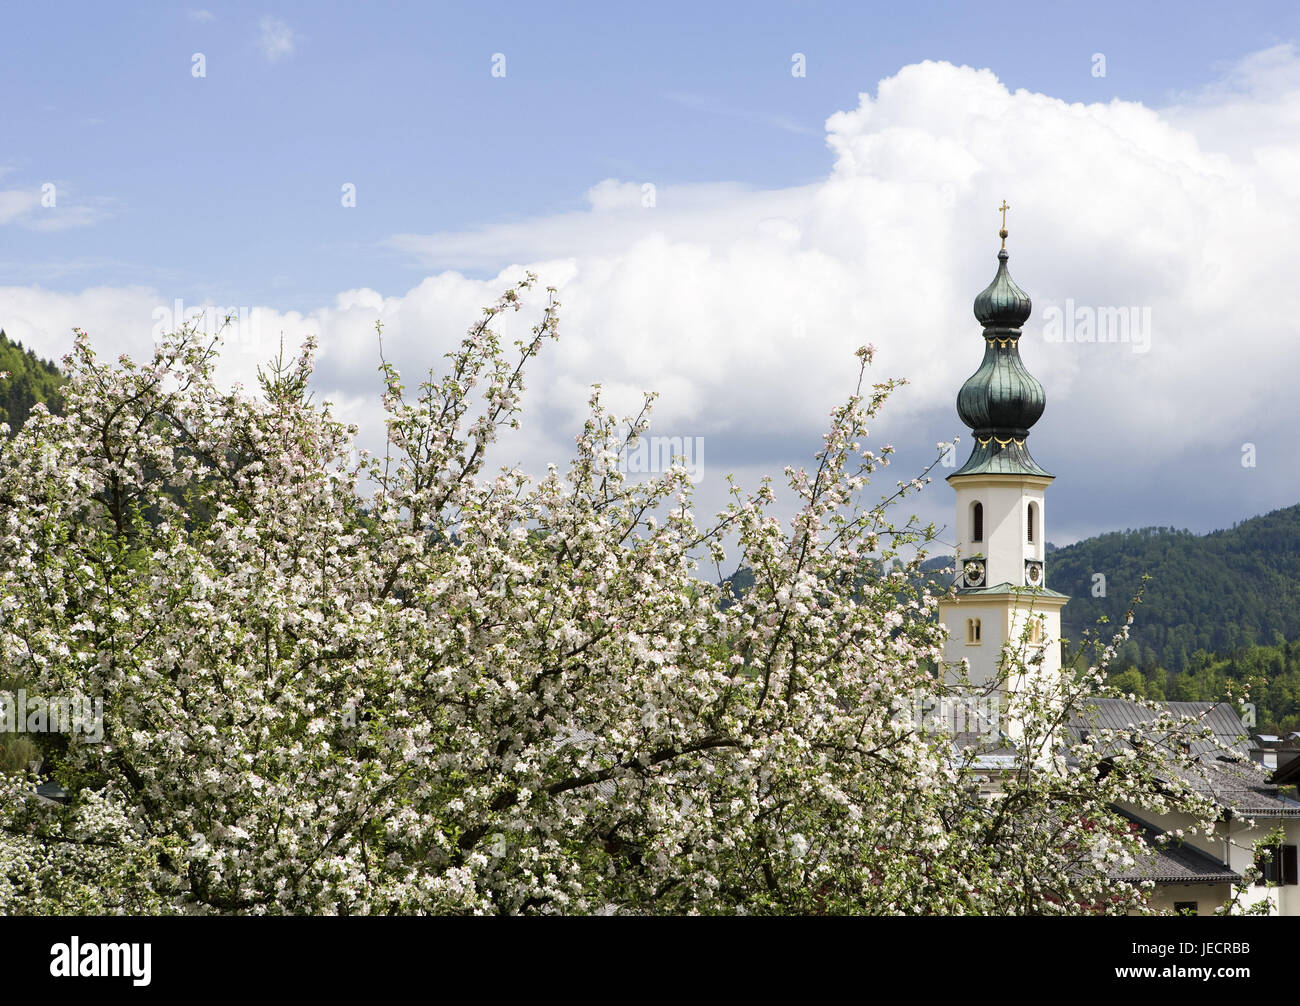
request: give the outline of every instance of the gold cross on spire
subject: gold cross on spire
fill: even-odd
[[[1002,214],[1002,224],[999,235],[1002,240],[1002,249],[1005,250],[1005,243],[1008,233],[1006,226],[1006,211],[1010,208],[1004,199],[999,209]]]

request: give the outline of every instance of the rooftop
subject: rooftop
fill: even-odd
[[[1227,703],[1171,701],[1151,704],[1154,708],[1119,698],[1095,698],[1090,700],[1085,720],[1075,719],[1070,728],[1077,736],[1092,730],[1107,730],[1125,734],[1127,738],[1116,743],[1129,745],[1132,739],[1159,744],[1168,739],[1153,735],[1152,730],[1162,708],[1175,717],[1195,717],[1198,725],[1208,728],[1211,736],[1190,741],[1188,752],[1194,763],[1176,774],[1177,781],[1211,797],[1229,817],[1291,818],[1300,816],[1300,803],[1283,795],[1278,786],[1258,763],[1251,759],[1252,744],[1235,710]],[[1172,774],[1168,782],[1176,781]]]
[[[1206,852],[1176,839],[1165,839],[1157,829],[1126,812],[1119,810],[1139,834],[1147,848],[1147,854],[1138,857],[1134,865],[1115,874],[1116,879],[1131,881],[1148,880],[1161,883],[1237,883],[1242,879],[1240,875]]]

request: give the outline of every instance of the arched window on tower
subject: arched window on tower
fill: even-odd
[[[968,618],[966,623],[967,635],[966,641],[968,645],[978,645],[981,641],[981,620],[978,618]]]
[[[1030,502],[1027,508],[1027,541],[1032,544],[1035,540],[1035,527],[1037,511],[1037,503]]]
[[[1041,618],[1036,617],[1031,620],[1029,627],[1029,643],[1035,645],[1043,643],[1043,630]]]
[[[975,542],[983,542],[983,508],[981,502],[975,502],[972,506],[972,532],[971,539]]]

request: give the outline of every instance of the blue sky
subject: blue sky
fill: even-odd
[[[3,35],[11,41],[0,69],[6,107],[3,161],[10,185],[62,181],[68,199],[103,217],[95,227],[32,233],[0,231],[0,258],[11,277],[65,290],[103,283],[165,283],[238,303],[268,302],[305,311],[341,288],[362,285],[397,294],[423,274],[384,244],[395,232],[448,230],[578,208],[588,187],[606,177],[654,179],[657,185],[725,181],[768,187],[807,183],[827,174],[832,160],[820,138],[825,117],[906,64],[928,59],[995,68],[1002,82],[1074,101],[1135,100],[1154,105],[1201,84],[1218,66],[1296,35],[1300,9],[1288,4],[946,4],[700,3],[519,5],[499,4],[129,6],[92,4],[6,6]],[[292,50],[268,57],[259,23],[268,15],[287,27]],[[358,186],[356,212],[343,212],[338,191],[345,181]],[[1089,75],[1091,53],[1107,56],[1106,78]],[[807,77],[791,77],[793,52],[807,55]],[[207,77],[191,77],[192,53],[206,55]],[[506,55],[506,77],[490,75],[492,54]]]
[[[410,367],[431,363],[513,266],[542,264],[565,284],[576,339],[554,361],[536,405],[544,427],[519,450],[532,462],[566,450],[587,382],[663,391],[669,433],[708,437],[711,473],[775,471],[816,445],[818,425],[848,381],[850,343],[876,341],[884,364],[915,382],[883,429],[913,465],[959,430],[950,401],[980,355],[968,302],[992,274],[997,200],[1012,201],[1013,272],[1039,304],[1154,307],[1157,338],[1142,356],[1121,347],[1026,346],[1026,359],[1048,387],[1049,410],[1035,435],[1039,460],[1074,486],[1054,498],[1055,537],[1065,540],[1119,525],[1172,524],[1206,530],[1300,498],[1280,376],[1293,357],[1210,375],[1187,363],[1241,320],[1240,290],[1277,309],[1254,326],[1254,356],[1291,343],[1289,249],[1269,228],[1300,215],[1300,195],[1289,185],[1300,101],[1299,10],[1287,4],[661,4],[445,5],[7,5],[1,15],[4,146],[0,146],[0,324],[52,356],[66,351],[71,323],[138,352],[155,307],[175,302],[264,306],[277,333],[322,333],[322,382],[364,424],[375,419],[368,332],[377,314],[393,325],[395,352]],[[765,296],[764,270],[792,281],[774,332],[745,334],[775,312],[737,309],[729,300],[753,278],[752,300]],[[635,196],[648,183],[660,194],[655,217],[637,213]],[[906,310],[890,294],[923,291],[924,310]],[[1228,415],[1206,416],[1210,394],[1233,401]],[[944,489],[922,507],[942,517],[951,504]],[[922,182],[950,212],[914,202]],[[1260,445],[1257,468],[1239,464],[1244,443]],[[1240,270],[1263,241],[1275,257]],[[655,353],[666,326],[686,341]],[[56,207],[34,202],[47,182],[55,184]],[[341,206],[342,184],[356,185],[356,207]],[[791,75],[793,53],[806,57],[806,77]],[[192,76],[192,54],[204,54],[206,76]],[[1238,235],[1243,252],[1231,256],[1222,234]],[[493,54],[505,55],[505,77],[492,76]],[[1231,223],[1236,198],[1249,208],[1240,225]]]

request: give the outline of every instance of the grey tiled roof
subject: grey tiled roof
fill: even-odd
[[[1206,724],[1213,730],[1216,737],[1221,743],[1233,748],[1242,755],[1248,757],[1250,750],[1250,744],[1246,729],[1242,724],[1240,714],[1228,702],[1203,702],[1169,701],[1164,703],[1174,715],[1188,715],[1203,716]]]
[[[1151,704],[1164,708],[1175,717],[1194,716],[1213,733],[1215,741],[1244,758],[1249,757],[1250,748],[1248,738],[1237,713],[1227,703],[1171,701]],[[1156,718],[1157,712],[1138,703],[1116,698],[1089,698],[1087,703],[1085,716],[1074,719],[1070,726],[1075,733],[1092,729],[1103,729],[1132,733]],[[1196,756],[1216,757],[1223,750],[1209,739],[1193,741],[1190,752]]]
[[[1143,840],[1147,850],[1145,854],[1138,856],[1135,865],[1114,874],[1115,879],[1133,881],[1148,880],[1161,883],[1235,883],[1241,880],[1241,876],[1214,857],[1204,851],[1175,839],[1164,842],[1159,841],[1161,833],[1151,825],[1121,810],[1120,814],[1131,822]]]
[[[1259,765],[1250,760],[1250,742],[1235,710],[1228,703],[1172,702],[1156,703],[1176,716],[1194,716],[1212,731],[1214,739],[1196,740],[1190,744],[1190,753],[1196,760],[1195,766],[1177,773],[1179,781],[1209,796],[1231,817],[1283,818],[1300,817],[1300,803],[1283,796]],[[1076,735],[1088,729],[1107,729],[1126,734],[1140,734],[1146,724],[1154,720],[1158,713],[1135,702],[1112,698],[1091,698],[1085,716],[1070,723]]]
[[[1204,779],[1189,777],[1188,781],[1197,788],[1209,794],[1234,817],[1283,818],[1300,818],[1300,803],[1281,795],[1278,787],[1268,782],[1268,774],[1257,764],[1250,761],[1224,762],[1204,762],[1200,767]]]

